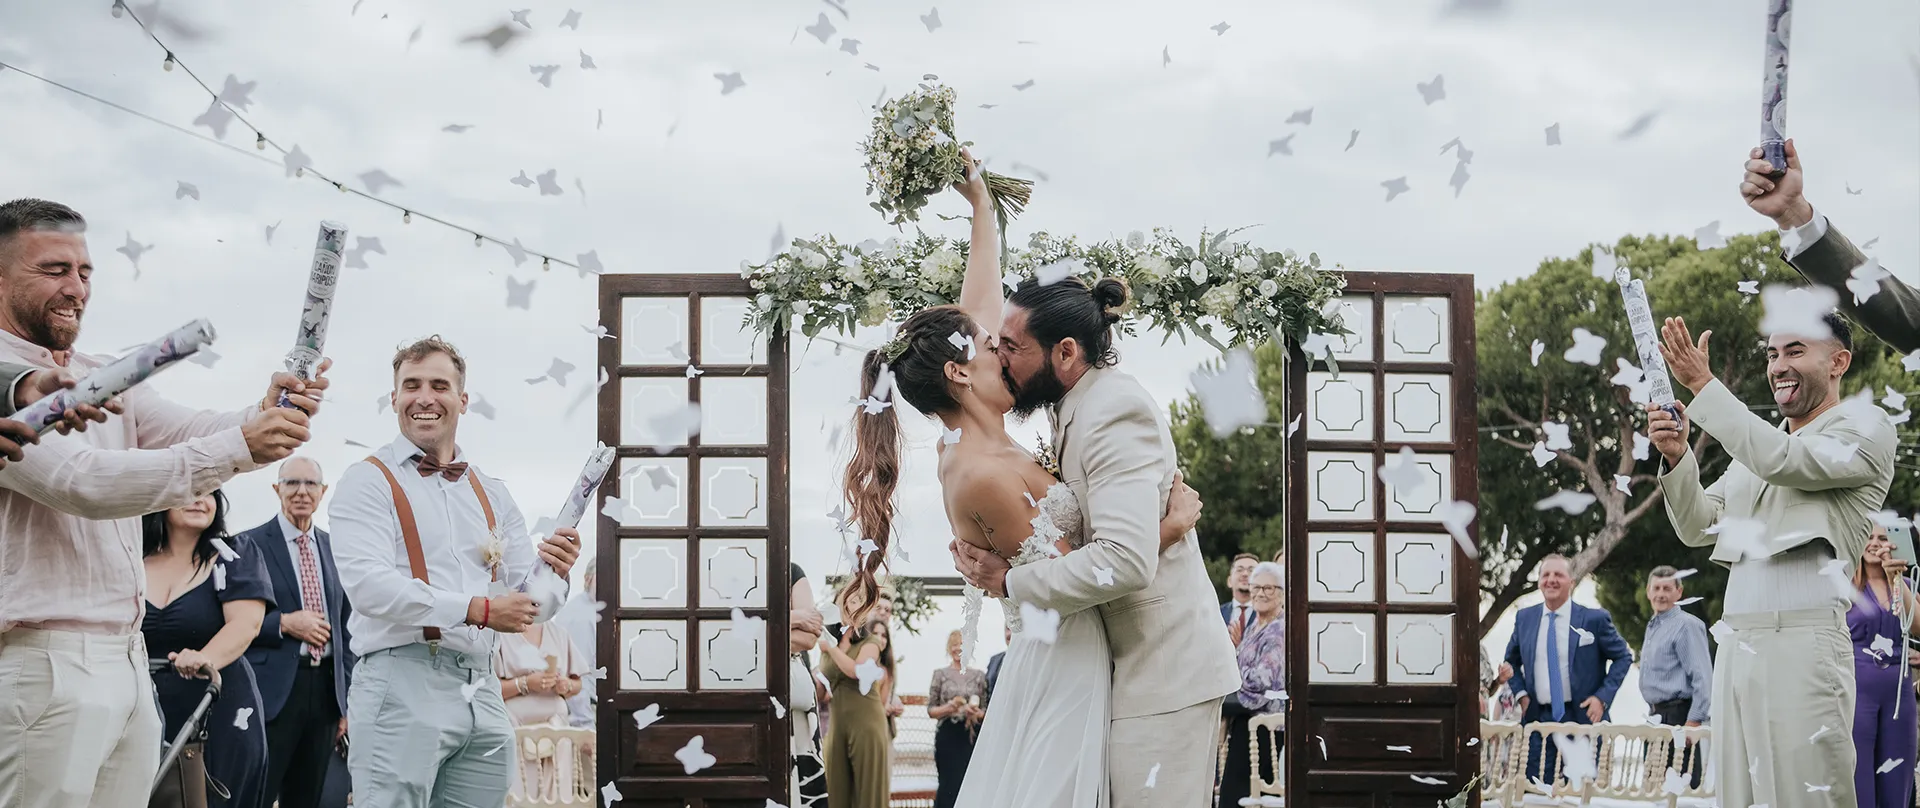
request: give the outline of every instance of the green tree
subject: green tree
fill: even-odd
[[[1285,433],[1279,426],[1284,398],[1283,351],[1278,344],[1267,343],[1254,350],[1257,387],[1265,394],[1269,423],[1263,427],[1244,428],[1225,437],[1217,437],[1204,419],[1197,396],[1170,405],[1172,437],[1188,484],[1200,492],[1205,503],[1197,529],[1209,574],[1224,600],[1226,596],[1224,585],[1232,557],[1244,551],[1269,560],[1284,546],[1286,523],[1284,516],[1285,488],[1281,480],[1285,461]],[[1219,359],[1208,364],[1207,370],[1218,370]]]

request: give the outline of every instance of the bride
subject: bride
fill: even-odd
[[[963,150],[971,175],[958,189],[973,207],[971,246],[958,305],[927,308],[907,319],[891,343],[865,355],[860,396],[888,399],[890,392],[943,424],[938,471],[946,513],[958,539],[1003,556],[1013,565],[1073,551],[1087,540],[1075,495],[1008,435],[1005,419],[1015,400],[993,348],[1002,319],[1003,297],[992,203],[976,162]],[[1098,610],[1057,614],[1001,600],[1013,636],[957,804],[963,808],[1094,808],[1107,802],[1106,746],[1112,662]],[[861,557],[849,586],[860,603],[874,602],[892,528],[901,441],[898,415],[891,406],[875,414],[855,414],[856,451],[846,470],[845,495],[862,536],[876,545]],[[1176,479],[1168,514],[1161,524],[1162,550],[1179,542],[1199,518],[1199,496]],[[979,591],[969,588],[966,640],[969,653],[977,630]],[[854,614],[847,624],[858,625],[864,614]]]

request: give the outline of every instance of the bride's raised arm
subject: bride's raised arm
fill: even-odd
[[[990,349],[998,335],[1004,302],[1000,258],[999,234],[996,228],[995,207],[984,180],[983,172],[968,150],[962,148],[962,158],[968,162],[968,179],[957,187],[960,193],[972,205],[972,224],[966,268],[957,305],[982,326],[988,338],[980,348],[984,350]]]

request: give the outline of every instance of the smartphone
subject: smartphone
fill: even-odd
[[[1898,559],[1906,561],[1910,568],[1920,568],[1920,557],[1916,557],[1914,529],[1910,524],[1888,528],[1888,537],[1893,546],[1892,557]]]

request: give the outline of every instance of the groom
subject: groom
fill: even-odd
[[[1089,533],[1086,545],[1071,553],[1011,569],[1001,557],[956,540],[951,546],[957,568],[968,581],[993,595],[1065,613],[1099,607],[1114,660],[1108,755],[1110,803],[1115,808],[1200,808],[1211,805],[1221,699],[1242,686],[1234,651],[1218,616],[1215,595],[1194,537],[1161,553],[1158,531],[1176,469],[1175,451],[1162,409],[1133,377],[1116,370],[1111,328],[1128,299],[1125,284],[1109,278],[1091,288],[1071,278],[1044,286],[1029,278],[1009,299],[997,349],[1015,397],[1014,412],[1025,417],[1045,405],[1055,406],[1053,441],[1059,475],[1078,497]]]

